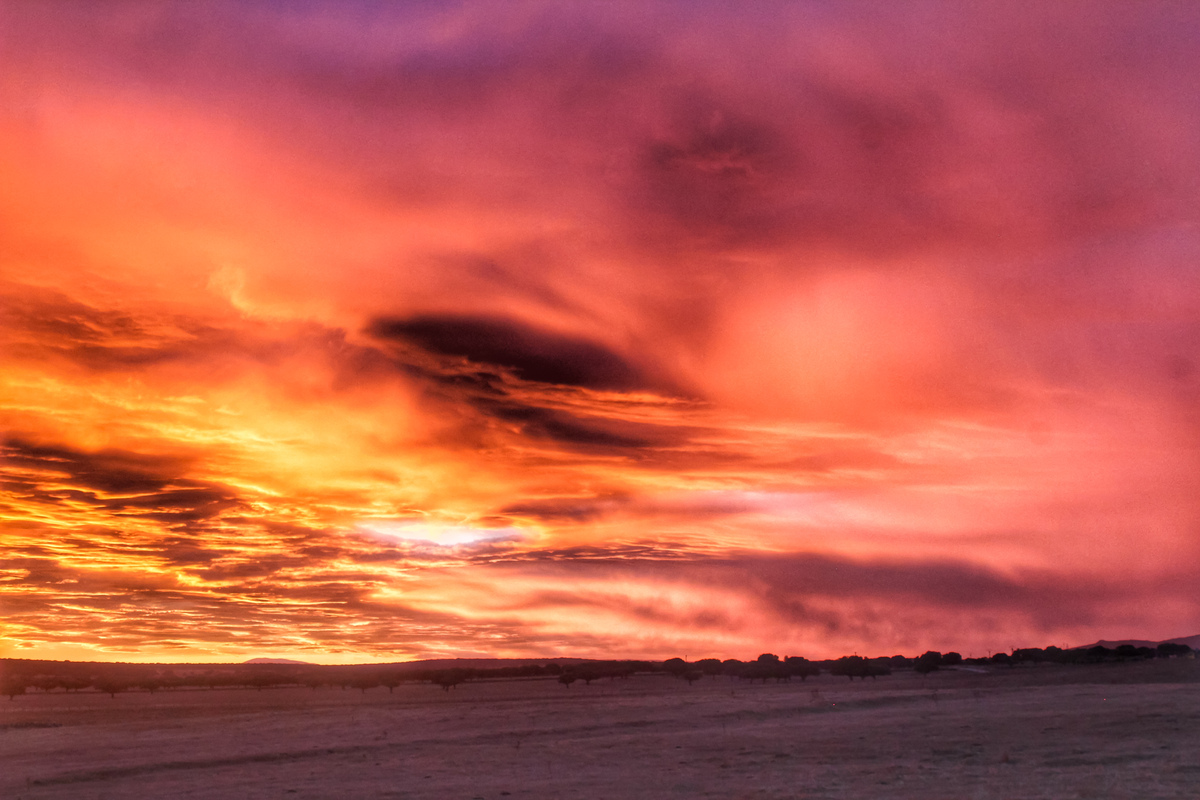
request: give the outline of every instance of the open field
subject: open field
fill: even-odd
[[[93,692],[36,694],[0,700],[0,798],[34,800],[69,798],[686,798],[1194,798],[1200,795],[1200,660],[938,672],[924,678],[908,671],[866,682],[823,675],[804,682],[753,684],[717,676],[689,684],[660,674],[565,687],[552,680],[474,682],[447,692],[425,683],[362,692],[342,689],[195,690],[125,693],[114,698]]]

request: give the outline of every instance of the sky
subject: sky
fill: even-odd
[[[1200,633],[1200,6],[1188,3],[1024,2],[512,2],[0,3],[0,657],[133,661],[226,661],[271,655],[329,664],[451,657],[753,658],[763,651],[816,658],[955,650],[965,655],[1120,638],[1162,639]]]

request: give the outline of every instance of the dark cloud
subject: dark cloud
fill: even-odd
[[[879,559],[859,561],[819,554],[796,554],[775,558],[757,555],[751,555],[718,563],[722,566],[749,573],[769,587],[774,596],[818,596],[847,598],[865,596],[914,601],[937,606],[953,606],[961,608],[1032,606],[1062,594],[1065,588],[1046,575],[1029,576],[1026,580],[1003,575],[982,565],[956,561],[902,561]]]
[[[1164,585],[1183,586],[1195,578],[1184,574],[1120,580],[1041,570],[1006,573],[968,561],[871,558],[857,559],[814,553],[755,554],[707,557],[682,546],[673,556],[667,548],[630,549],[618,546],[515,553],[489,561],[498,569],[534,570],[538,574],[575,574],[581,579],[637,579],[692,586],[702,593],[705,587],[731,590],[754,599],[782,620],[798,624],[828,617],[829,608],[844,608],[848,616],[865,601],[896,609],[897,616],[909,617],[927,613],[985,618],[1017,614],[1047,629],[1096,622],[1115,604],[1135,603],[1161,592]],[[608,603],[585,594],[571,603]]]
[[[501,515],[552,522],[585,523],[620,515],[639,520],[672,518],[712,520],[719,517],[732,516],[762,510],[760,504],[738,492],[714,492],[660,496],[614,495],[590,498],[580,497],[549,498],[516,503],[504,507],[497,512]],[[657,467],[660,462],[652,455],[647,458]],[[664,551],[671,547],[663,543]]]
[[[150,455],[115,449],[111,449],[89,452],[64,446],[43,445],[11,436],[0,441],[5,463],[10,467],[17,467],[29,470],[43,470],[67,476],[72,484],[89,489],[112,493],[135,493],[160,491],[184,472],[189,465],[188,460],[177,456]]]
[[[663,439],[662,432],[652,426],[613,420],[593,418],[587,419],[559,410],[512,404],[484,404],[484,408],[489,410],[496,418],[518,425],[522,435],[536,439],[549,440],[569,448],[584,449],[597,448],[619,450],[638,450],[662,443]]]
[[[306,558],[275,554],[273,555],[258,555],[252,560],[236,560],[236,555],[226,563],[218,563],[201,570],[196,571],[196,575],[207,581],[226,582],[237,579],[258,578],[273,576],[283,570],[309,566],[311,562]]]
[[[4,467],[0,472],[8,489],[37,502],[60,504],[69,501],[80,502],[121,515],[157,520],[166,523],[185,523],[212,517],[239,505],[239,496],[234,490],[219,484],[186,478],[191,460],[179,456],[143,454],[119,449],[105,449],[91,452],[64,446],[38,444],[15,436],[0,440]]]
[[[543,383],[603,390],[630,390],[651,388],[654,382],[623,358],[607,348],[594,342],[548,331],[511,319],[449,315],[441,316],[429,315],[404,319],[380,318],[370,324],[368,331],[379,339],[410,343],[434,354],[463,358],[476,363],[510,370],[519,378]]]
[[[548,177],[563,196],[578,191],[571,178],[615,190],[605,198],[641,240],[702,238],[732,243],[805,242],[894,253],[945,241],[995,245],[1002,238],[1073,235],[1188,211],[1178,200],[1194,194],[1196,144],[1171,128],[1196,121],[1181,75],[1195,69],[1194,15],[1184,4],[1160,4],[1131,16],[1119,3],[1093,3],[1085,21],[1074,9],[1041,8],[1013,16],[1006,3],[931,3],[924,12],[851,2],[832,12],[819,5],[789,4],[745,15],[664,2],[612,8],[512,8],[505,4],[383,11],[351,2],[318,14],[294,10],[248,14],[236,4],[198,10],[171,4],[152,14],[76,8],[49,26],[42,11],[13,12],[11,23],[20,38],[44,47],[63,36],[82,57],[123,81],[204,98],[345,163],[359,161],[365,182],[405,184],[409,200],[470,189],[524,202],[545,202]],[[514,185],[488,188],[471,179],[475,156],[511,169]],[[347,48],[321,39],[323,26],[348,31],[371,18],[370,47]],[[449,168],[439,146],[448,139],[473,157]],[[676,221],[675,232],[646,223],[647,210]],[[391,25],[406,31],[383,46],[377,36]]]
[[[1049,569],[1032,569],[1003,572],[981,564],[954,560],[904,560],[880,558],[858,560],[814,554],[801,554],[778,558],[756,555],[730,561],[726,565],[760,588],[763,598],[785,618],[803,619],[810,601],[823,600],[822,606],[868,599],[902,611],[925,609],[946,619],[956,616],[979,620],[1016,615],[1046,631],[1099,623],[1115,607],[1142,602],[1145,598],[1157,595],[1165,584],[1187,584],[1186,576],[1129,577],[1089,576]]]
[[[176,374],[202,368],[218,380],[243,373],[247,370],[281,367],[288,370],[298,355],[327,364],[331,373],[330,388],[336,392],[393,379],[399,366],[420,377],[420,369],[399,364],[378,348],[350,343],[344,330],[309,322],[284,327],[227,319],[212,321],[182,315],[136,314],[117,308],[102,308],[77,301],[59,293],[23,285],[0,285],[0,304],[6,309],[4,324],[0,329],[0,343],[11,357],[39,363],[49,359],[61,359],[89,372],[108,373],[116,372]]]
[[[579,523],[590,522],[612,514],[627,504],[630,497],[600,499],[582,498],[559,498],[535,500],[512,504],[500,509],[499,514],[505,516],[521,517],[553,522],[574,522]]]
[[[795,155],[787,152],[779,133],[763,123],[735,118],[717,106],[691,112],[670,137],[661,137],[645,143],[642,167],[647,192],[643,196],[648,210],[663,212],[693,235],[717,241],[763,237],[777,232],[788,223],[788,209],[771,192],[796,169]]]
[[[407,376],[435,388],[443,402],[468,406],[488,420],[493,430],[508,430],[534,443],[551,443],[573,451],[646,451],[683,442],[689,430],[623,419],[620,403],[577,410],[562,406],[563,397],[554,395],[561,388],[628,391],[650,390],[660,394],[675,394],[666,381],[651,376],[607,348],[594,342],[547,331],[510,319],[450,315],[376,319],[368,326],[368,334],[393,347],[394,367]],[[515,384],[514,379],[541,385]]]
[[[144,327],[128,314],[98,309],[73,300],[59,293],[24,288],[23,291],[10,290],[0,297],[4,305],[7,328],[24,330],[41,340],[82,344],[103,342],[116,337],[138,338],[145,335]]]
[[[1188,213],[1181,200],[1194,192],[1196,142],[1180,138],[1163,148],[1172,124],[1196,122],[1164,74],[1196,63],[1165,26],[1187,27],[1188,14],[1129,15],[1101,2],[1086,26],[1074,15],[1042,10],[1022,20],[998,19],[995,4],[964,11],[948,3],[936,20],[911,12],[847,7],[838,15],[797,7],[775,9],[770,27],[752,15],[737,19],[712,10],[700,25],[673,3],[653,3],[639,14],[658,24],[634,23],[631,13],[555,11],[505,17],[508,35],[498,42],[485,21],[497,10],[477,8],[452,41],[396,50],[369,63],[345,53],[299,55],[273,40],[274,58],[258,59],[247,70],[265,81],[282,72],[291,91],[310,108],[351,108],[354,126],[372,133],[354,140],[375,143],[369,180],[395,179],[410,199],[468,188],[527,204],[601,189],[625,232],[650,250],[800,243],[896,256],[932,246],[1005,247],[1090,234]],[[444,137],[469,141],[472,157],[513,170],[514,186],[480,186],[469,173],[474,159],[447,175],[435,144]],[[827,56],[831,40],[862,54],[857,70]],[[686,27],[697,46],[684,48],[670,33]],[[1144,53],[1129,53],[1129,41],[1155,41]],[[542,135],[530,145],[530,117]]]
[[[657,541],[549,548],[516,552],[511,554],[502,554],[496,557],[486,556],[480,560],[492,563],[538,563],[542,562],[567,564],[589,562],[601,570],[629,566],[632,572],[641,569],[654,570],[653,565],[659,562],[687,563],[695,560],[696,554],[684,543]]]
[[[205,565],[225,555],[225,551],[205,545],[204,541],[189,537],[166,537],[155,543],[154,548],[160,556],[173,565],[186,567],[196,565]]]
[[[636,600],[604,592],[575,593],[560,591],[546,591],[536,593],[516,604],[515,608],[524,610],[550,607],[565,608],[589,608],[633,618],[638,623],[657,623],[692,631],[709,631],[714,633],[735,630],[738,624],[734,616],[717,607],[689,612],[668,605]]]
[[[59,293],[28,286],[6,285],[0,299],[7,313],[3,334],[12,356],[36,359],[60,357],[93,372],[131,371],[201,358],[207,353],[240,349],[241,345],[233,333],[202,325],[193,320],[172,317],[138,316],[119,309],[100,308],[77,301]]]
[[[237,499],[227,488],[214,485],[200,487],[175,489],[167,489],[156,493],[103,500],[101,504],[107,509],[120,512],[131,510],[163,510],[188,511],[200,513],[204,516],[211,516],[236,505]]]

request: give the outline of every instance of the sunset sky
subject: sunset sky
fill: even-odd
[[[1158,640],[1200,632],[1200,6],[1191,3],[883,2],[44,3],[0,2],[0,657],[219,662],[267,655],[330,663],[460,656],[753,657],[764,651],[815,658],[954,650],[967,654],[1130,637]]]

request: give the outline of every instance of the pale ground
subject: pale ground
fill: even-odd
[[[1200,661],[1001,670],[989,674],[939,672],[924,679],[908,672],[863,683],[824,675],[804,683],[754,685],[709,677],[693,685],[652,674],[567,688],[553,681],[469,683],[447,693],[428,684],[362,692],[342,689],[206,690],[122,694],[34,694],[0,701],[0,799],[68,798],[627,798],[1200,798]]]

